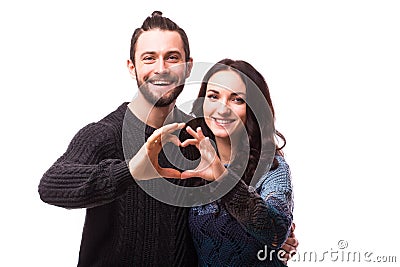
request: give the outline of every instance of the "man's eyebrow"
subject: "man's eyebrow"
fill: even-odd
[[[183,58],[183,57],[182,53],[178,50],[172,50],[170,51],[169,51],[165,54],[167,57],[173,55],[178,57],[179,58]]]
[[[172,53],[176,53],[181,54],[181,51],[178,49],[172,49],[174,50],[170,50],[166,53],[168,54]]]
[[[141,55],[140,53],[140,57],[142,57],[146,55],[154,55],[159,54],[155,51],[147,51],[143,52]],[[173,54],[177,54],[182,55],[180,51],[179,50],[179,49],[174,50],[176,49],[168,51],[164,54],[168,55]]]
[[[140,57],[143,57],[145,55],[153,55],[158,54],[154,51],[147,51],[143,52],[141,55],[140,53]]]

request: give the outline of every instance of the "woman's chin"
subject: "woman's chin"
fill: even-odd
[[[218,138],[224,139],[227,138],[227,139],[232,138],[232,133],[234,132],[229,131],[226,129],[221,129],[219,126],[218,129],[211,129],[215,137]]]
[[[232,123],[224,125],[218,124],[213,121],[206,121],[208,122],[207,124],[208,126],[211,130],[214,136],[220,138],[230,138],[237,133],[239,128],[237,124],[238,123]]]

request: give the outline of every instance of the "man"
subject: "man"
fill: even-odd
[[[132,102],[123,104],[99,122],[89,124],[80,130],[72,140],[67,150],[50,168],[43,176],[39,185],[39,193],[42,200],[50,204],[68,208],[87,208],[80,250],[78,266],[196,266],[197,258],[188,227],[188,208],[170,205],[157,200],[145,192],[133,178],[137,180],[145,180],[159,176],[171,178],[179,178],[180,173],[161,151],[164,141],[160,139],[162,134],[171,133],[182,128],[183,124],[176,123],[162,128],[166,123],[186,121],[186,115],[175,107],[175,101],[183,88],[185,79],[190,75],[192,64],[188,40],[184,30],[155,10],[152,15],[145,20],[141,28],[136,29],[132,37],[130,59],[127,64],[131,76],[136,79],[139,89],[138,95]],[[154,155],[147,157],[147,150],[150,145],[159,146],[160,156],[155,159]],[[195,158],[193,149],[187,148],[182,151],[187,158]],[[171,135],[169,141],[179,145],[179,140]],[[129,134],[128,145],[124,143],[124,137]],[[178,185],[184,185],[185,181],[177,180]],[[290,242],[298,242],[293,237]],[[130,151],[124,151],[128,146]]]

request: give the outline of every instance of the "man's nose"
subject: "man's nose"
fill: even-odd
[[[168,68],[166,65],[166,63],[164,59],[159,59],[156,64],[155,69],[155,73],[157,73],[158,74],[167,72]]]

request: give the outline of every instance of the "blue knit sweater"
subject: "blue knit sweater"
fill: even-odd
[[[287,238],[292,221],[293,202],[290,169],[282,156],[276,156],[279,166],[265,174],[256,185],[256,191],[252,190],[241,180],[229,193],[219,200],[206,205],[192,208],[189,216],[190,228],[199,259],[199,266],[285,266],[278,258],[278,251],[280,247]]]

